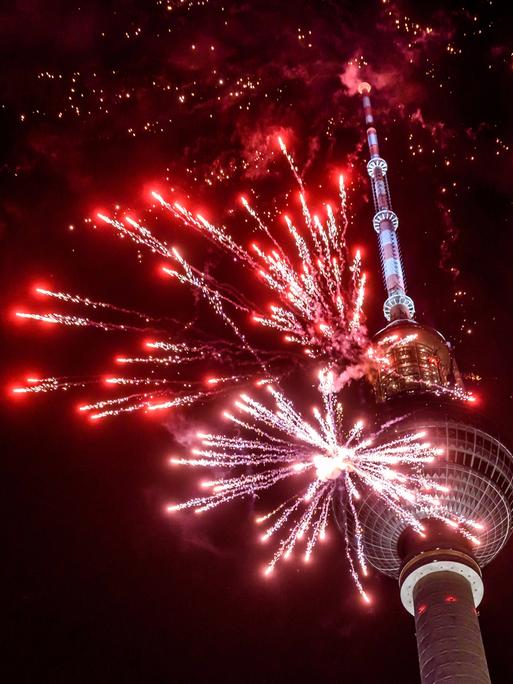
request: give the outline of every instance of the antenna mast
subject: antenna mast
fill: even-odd
[[[397,232],[399,221],[397,215],[393,212],[387,178],[387,162],[380,157],[377,133],[374,127],[374,122],[369,94],[372,86],[364,82],[359,85],[358,90],[362,97],[370,156],[367,169],[371,182],[375,211],[373,219],[373,227],[378,235],[381,260],[387,296],[383,309],[385,317],[388,321],[404,319],[413,319],[415,311],[413,300],[407,296]]]

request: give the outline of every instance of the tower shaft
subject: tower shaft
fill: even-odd
[[[481,600],[484,589],[479,566],[466,552],[452,548],[437,548],[419,553],[404,565],[400,577],[401,599],[405,608],[414,615],[419,662],[422,684],[451,684],[458,682],[469,684],[491,684],[476,609]]]
[[[490,684],[490,678],[471,586],[466,578],[454,571],[443,571],[430,574],[419,580],[413,589],[413,596],[415,611],[415,623],[419,662],[422,684],[451,684],[458,682],[469,684]]]
[[[371,85],[362,82],[359,89],[362,96],[370,158],[367,168],[371,183],[375,212],[373,220],[373,226],[378,236],[380,253],[384,279],[388,297],[384,305],[384,313],[387,320],[410,319],[414,316],[414,304],[411,298],[407,296],[397,232],[399,221],[392,207],[387,178],[387,162],[379,155],[379,145],[373,117],[369,94]]]

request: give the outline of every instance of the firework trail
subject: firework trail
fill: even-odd
[[[164,317],[158,318],[72,293],[55,291],[42,287],[36,288],[37,294],[58,304],[82,309],[77,314],[67,311],[17,312],[17,317],[42,323],[80,328],[90,327],[109,332],[141,333],[157,338],[150,342],[143,340],[143,353],[118,357],[115,362],[128,370],[138,370],[137,374],[109,378],[107,385],[123,389],[132,387],[131,393],[86,404],[79,409],[94,419],[135,411],[151,411],[201,402],[228,391],[235,385],[257,382],[263,377],[281,377],[304,357],[322,360],[342,372],[347,365],[359,363],[367,344],[363,313],[365,280],[359,252],[350,260],[346,240],[347,223],[345,182],[341,176],[339,187],[340,205],[337,213],[326,203],[324,217],[312,215],[306,197],[305,187],[292,157],[280,138],[279,143],[298,185],[302,226],[298,226],[289,215],[283,217],[289,240],[279,239],[245,197],[241,199],[242,208],[254,223],[261,240],[254,240],[246,247],[236,241],[226,227],[214,225],[199,214],[194,214],[177,202],[168,202],[160,193],[152,192],[154,199],[182,230],[195,232],[231,257],[253,279],[257,276],[264,301],[273,300],[267,307],[253,303],[244,295],[243,288],[220,282],[185,259],[178,251],[133,217],[113,218],[101,213],[97,217],[112,228],[119,237],[127,238],[137,246],[166,260],[162,271],[205,299],[226,330],[213,338],[195,326]],[[16,394],[71,390],[95,383],[92,379],[48,377],[35,382],[31,380],[13,390]],[[250,339],[253,326],[248,326],[249,320],[279,335],[279,349],[257,349]],[[216,372],[200,380],[197,374],[210,363],[216,364]],[[187,378],[181,381],[177,378],[177,368]],[[276,235],[283,234],[283,228],[274,228]]]
[[[194,449],[190,458],[172,457],[171,464],[199,468],[229,468],[231,474],[200,483],[209,493],[168,507],[169,512],[191,509],[203,512],[237,499],[257,495],[285,481],[297,482],[294,494],[288,493],[284,502],[257,518],[257,523],[266,525],[260,539],[265,542],[274,537],[278,538],[273,556],[263,572],[270,575],[280,559],[287,559],[300,544],[304,561],[308,562],[317,543],[325,538],[335,497],[340,497],[343,512],[342,524],[351,575],[364,600],[369,601],[361,580],[367,573],[365,548],[358,515],[359,501],[364,493],[380,497],[406,525],[423,535],[422,517],[436,517],[457,528],[474,543],[480,543],[471,530],[482,527],[474,521],[456,517],[444,508],[441,498],[448,489],[425,475],[423,465],[434,462],[443,451],[426,443],[424,433],[408,434],[386,441],[386,426],[370,437],[363,437],[363,421],[357,422],[347,434],[343,432],[342,408],[335,398],[334,375],[331,371],[321,371],[319,388],[323,409],[313,408],[313,421],[306,420],[286,396],[272,385],[266,385],[274,403],[273,407],[242,392],[234,402],[235,411],[226,411],[224,416],[238,428],[239,436],[224,434],[199,434],[200,447]]]

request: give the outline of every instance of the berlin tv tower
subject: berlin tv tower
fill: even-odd
[[[372,382],[378,411],[382,415],[408,415],[398,430],[426,430],[432,443],[443,448],[445,456],[426,468],[431,478],[449,488],[440,497],[442,506],[457,515],[483,523],[479,545],[472,544],[457,530],[442,522],[430,519],[427,509],[424,523],[426,538],[412,533],[400,519],[378,499],[368,495],[359,512],[367,558],[376,569],[399,580],[401,602],[414,617],[422,684],[490,684],[490,679],[476,609],[485,593],[481,569],[499,553],[512,532],[513,496],[513,457],[507,448],[484,428],[478,418],[447,396],[462,383],[450,346],[440,333],[414,320],[415,310],[413,301],[407,294],[397,233],[399,221],[392,208],[387,178],[387,164],[380,154],[369,94],[372,86],[362,82],[358,89],[362,96],[370,158],[367,165],[375,206],[373,226],[377,234],[387,296],[383,310],[388,323],[374,338],[377,343],[391,337],[404,340],[401,345],[392,345],[388,353],[388,364],[374,372]]]

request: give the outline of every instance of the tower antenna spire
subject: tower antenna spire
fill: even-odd
[[[387,162],[380,156],[377,133],[374,127],[374,121],[369,94],[371,90],[370,84],[363,82],[359,85],[358,90],[362,97],[370,156],[367,168],[371,183],[375,212],[373,219],[373,227],[378,235],[381,260],[387,296],[383,309],[385,317],[388,321],[402,319],[413,319],[415,311],[413,300],[407,294],[397,233],[399,221],[392,207],[387,178]]]

